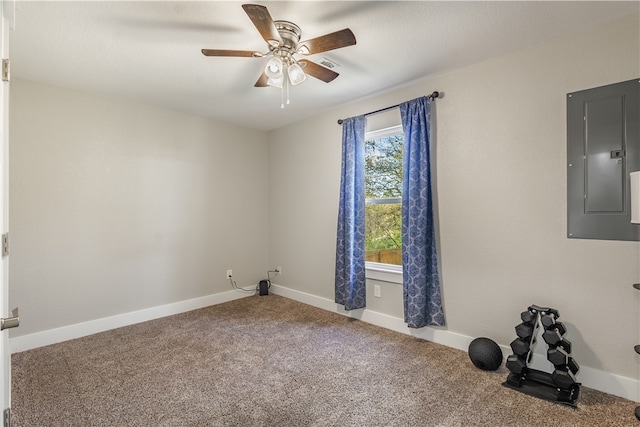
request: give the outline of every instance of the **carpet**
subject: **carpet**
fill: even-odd
[[[404,426],[633,426],[639,424],[634,415],[634,402],[583,387],[577,409],[541,400],[502,386],[509,372],[503,366],[498,371],[488,372],[475,368],[465,352],[392,331],[303,304],[277,295],[249,297],[210,307],[121,328],[12,355],[12,426]]]

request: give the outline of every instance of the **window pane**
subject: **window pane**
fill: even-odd
[[[367,202],[365,209],[366,241],[366,261],[385,264],[402,265],[401,246],[401,216],[403,136],[399,127],[396,134],[388,134],[365,141],[365,195]]]
[[[400,197],[402,185],[402,146],[403,136],[401,134],[365,141],[365,198],[377,198]]]
[[[369,205],[365,207],[366,241],[366,261],[398,265],[402,265],[401,248],[401,204],[381,204],[379,205]]]

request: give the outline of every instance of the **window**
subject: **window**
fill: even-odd
[[[402,245],[401,232],[402,171],[403,151],[403,135],[401,125],[389,128],[367,133],[365,143],[365,199],[366,253],[365,258],[369,278],[369,271],[401,272],[402,259],[401,250]]]

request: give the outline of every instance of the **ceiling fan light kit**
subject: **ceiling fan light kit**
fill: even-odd
[[[264,73],[271,79],[277,79],[282,77],[283,73],[283,61],[279,57],[275,56],[267,62]]]
[[[357,44],[355,37],[349,28],[312,39],[300,42],[302,33],[300,27],[291,22],[279,20],[273,21],[266,7],[261,5],[243,4],[243,8],[267,44],[268,52],[264,53],[252,51],[209,49],[202,49],[202,53],[206,56],[251,57],[259,58],[266,57],[271,57],[267,62],[262,74],[254,85],[256,87],[265,87],[269,86],[281,88],[283,93],[283,101],[280,108],[284,108],[284,92],[286,87],[288,104],[288,89],[290,85],[295,86],[305,81],[308,75],[328,83],[334,80],[339,74],[331,70],[306,59],[296,59],[295,55],[311,55]]]
[[[278,77],[280,78],[269,78],[267,81],[267,85],[278,88],[282,88],[283,87],[283,83],[284,81],[283,76]]]
[[[293,86],[297,85],[301,83],[306,79],[306,75],[303,70],[301,66],[297,63],[292,63],[287,69],[287,73],[290,81]]]

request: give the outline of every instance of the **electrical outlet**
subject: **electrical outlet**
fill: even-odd
[[[280,266],[277,266],[275,269],[276,275],[280,275],[282,274],[282,270]]]
[[[226,279],[231,279],[233,276],[232,270],[230,269],[229,268],[226,272]]]
[[[374,285],[374,296],[378,298],[382,297],[381,296],[381,289],[380,285]]]

